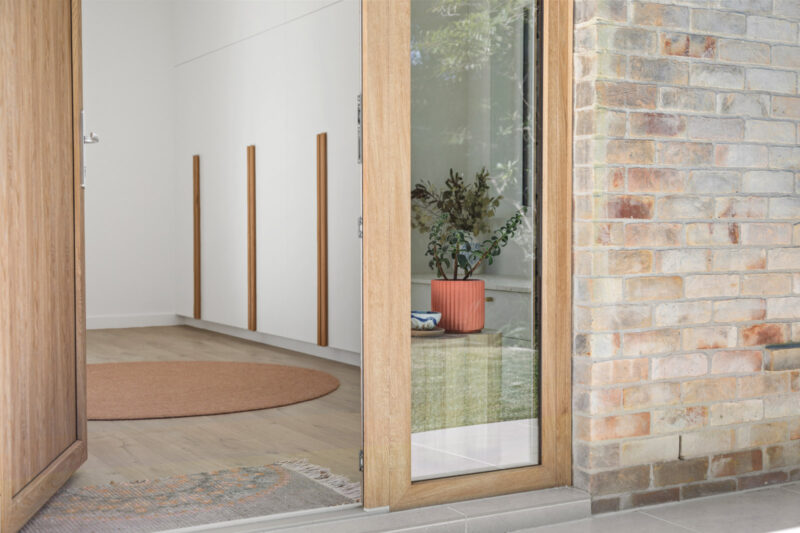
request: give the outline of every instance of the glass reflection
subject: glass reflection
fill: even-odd
[[[412,480],[535,464],[539,462],[538,359],[535,322],[536,295],[535,272],[535,151],[533,141],[535,79],[535,10],[530,0],[411,0],[412,251],[412,309],[431,312],[412,314]]]

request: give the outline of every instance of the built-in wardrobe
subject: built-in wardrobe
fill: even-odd
[[[274,337],[356,353],[360,351],[361,305],[361,243],[358,232],[361,209],[361,172],[358,133],[358,97],[361,85],[360,4],[356,1],[223,3],[237,10],[235,24],[225,27],[217,11],[222,3],[176,2],[174,14],[176,53],[175,80],[176,189],[175,194],[176,312],[181,316],[245,330],[249,328]],[[319,336],[320,321],[326,322],[327,342]],[[327,291],[324,280],[317,280],[321,268],[327,272]],[[321,193],[327,209],[317,210]],[[319,151],[320,134],[324,134],[325,150]],[[318,186],[321,168],[327,187]],[[326,242],[326,254],[320,252],[320,242]]]

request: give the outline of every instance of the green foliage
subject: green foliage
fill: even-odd
[[[494,215],[502,197],[490,195],[489,173],[485,167],[476,174],[475,181],[471,184],[465,183],[463,175],[450,168],[450,175],[445,184],[445,188],[441,190],[431,183],[417,183],[411,192],[412,204],[412,228],[417,229],[422,233],[428,233],[441,214],[447,213],[447,228],[468,232],[476,236],[490,231],[489,220]]]
[[[515,235],[522,221],[524,209],[515,213],[502,227],[492,232],[488,238],[479,243],[473,242],[471,233],[462,229],[455,228],[450,222],[450,217],[448,213],[442,213],[431,227],[426,255],[431,257],[429,264],[430,268],[436,271],[439,277],[455,280],[459,279],[468,280],[479,265],[485,261],[491,265],[495,258],[499,256],[502,250]],[[452,267],[452,277],[448,278],[447,274]],[[463,272],[463,277],[459,278],[459,272]]]
[[[436,75],[449,80],[458,81],[468,72],[481,69],[487,64],[493,54],[510,54],[516,45],[512,38],[514,29],[524,17],[525,10],[530,4],[530,0],[438,0],[431,2],[430,17],[443,21],[438,27],[426,31],[415,40],[415,45],[423,61],[430,62],[434,67]]]

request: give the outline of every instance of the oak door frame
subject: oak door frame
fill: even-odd
[[[572,142],[572,52],[573,14],[572,0],[541,0],[543,21],[542,50],[542,93],[541,276],[541,385],[540,389],[541,465],[411,482],[410,439],[411,380],[409,320],[410,312],[410,0],[362,0],[363,168],[363,294],[364,465],[363,500],[365,509],[387,507],[393,510],[572,484],[571,422]]]

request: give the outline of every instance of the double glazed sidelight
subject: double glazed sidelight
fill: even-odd
[[[530,0],[411,0],[411,308],[425,319],[411,320],[411,477],[414,481],[540,464],[540,356],[537,328],[538,293],[537,238],[539,156],[537,152],[537,11]]]

